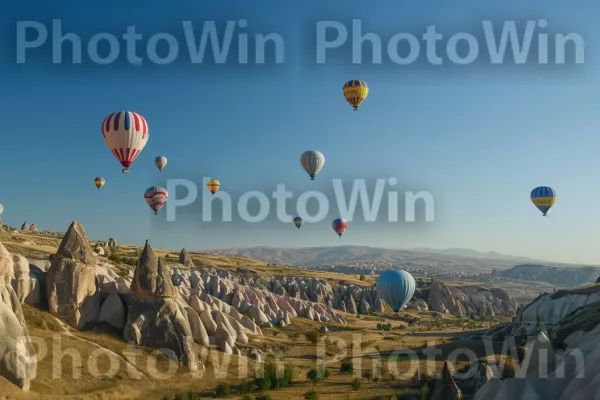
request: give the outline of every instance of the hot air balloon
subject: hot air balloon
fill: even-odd
[[[380,274],[376,282],[377,289],[382,299],[392,308],[395,313],[399,312],[413,296],[415,291],[416,285],[415,281],[411,274],[403,270],[387,270]]]
[[[299,230],[301,226],[302,226],[304,222],[301,217],[295,217],[293,220],[294,225],[299,229],[297,230]]]
[[[123,167],[122,172],[125,173],[129,172],[129,167],[138,156],[148,141],[149,135],[149,129],[146,120],[138,113],[127,111],[121,111],[110,114],[106,117],[102,125],[101,132],[105,142],[113,154],[119,161]]]
[[[0,206],[0,213],[1,215],[4,209],[4,207],[1,203]]]
[[[312,181],[315,177],[317,175],[324,165],[325,161],[325,157],[321,152],[312,150],[303,153],[301,157],[301,164],[304,169],[309,175]]]
[[[98,190],[99,190],[103,187],[105,183],[105,179],[102,177],[97,177],[95,178],[94,179],[94,183]]]
[[[162,187],[158,186],[154,186],[149,188],[145,191],[144,196],[146,202],[155,213],[155,216],[164,205],[168,199],[168,193],[166,189]]]
[[[358,80],[350,80],[344,85],[343,90],[343,94],[346,100],[354,109],[356,112],[358,108],[368,95],[369,89],[365,81]]]
[[[157,156],[154,162],[155,164],[161,172],[167,164],[167,158],[163,156]]]
[[[552,188],[545,186],[541,186],[532,190],[530,197],[534,205],[542,212],[543,216],[547,216],[547,214],[550,209],[555,203],[557,198],[556,193]]]
[[[333,221],[332,226],[335,232],[341,237],[343,233],[347,230],[348,226],[348,222],[344,219],[338,218]]]
[[[207,187],[208,189],[211,193],[214,196],[216,192],[220,189],[220,183],[218,180],[212,179],[207,182]]]

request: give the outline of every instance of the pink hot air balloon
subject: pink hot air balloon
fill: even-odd
[[[344,219],[338,218],[333,221],[332,226],[335,232],[341,237],[343,233],[347,230],[348,226],[348,222]]]
[[[101,132],[105,142],[113,154],[119,161],[123,167],[122,173],[129,172],[129,167],[137,157],[145,146],[149,137],[149,129],[146,120],[138,113],[127,111],[121,111],[110,114],[106,117],[102,124]]]
[[[162,187],[158,186],[154,186],[149,188],[145,192],[144,197],[146,202],[154,212],[155,216],[164,205],[168,199],[168,193],[166,189]]]

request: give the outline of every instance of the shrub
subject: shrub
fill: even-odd
[[[345,359],[341,361],[340,370],[340,372],[345,373],[352,373],[353,371],[353,363],[351,359]]]
[[[254,382],[259,392],[263,392],[271,389],[271,385],[272,385],[270,378],[265,374],[265,376],[264,377],[256,378]]]
[[[121,263],[123,257],[115,253],[112,253],[114,254],[110,254],[107,258],[109,258],[107,259],[116,263]]]
[[[230,396],[231,392],[229,385],[224,383],[221,383],[217,385],[216,392],[216,397],[222,398],[226,398]]]
[[[359,279],[360,281],[364,281],[366,278],[364,274],[360,274]]]
[[[362,380],[358,378],[355,378],[352,382],[352,390],[356,391],[360,390],[360,389],[362,385]]]
[[[367,369],[362,371],[362,377],[368,381],[369,383],[372,381],[374,374],[373,376],[373,371],[369,369]]]
[[[319,333],[316,331],[310,331],[304,334],[307,340],[308,341],[314,344],[315,344],[318,342],[319,338]]]
[[[421,387],[421,400],[429,400],[430,396],[430,390],[428,385],[426,384]]]
[[[316,385],[319,379],[318,373],[317,369],[312,369],[308,371],[306,376],[308,380],[309,380],[314,384]]]
[[[293,365],[286,365],[284,368],[284,372],[285,386],[289,386],[293,385],[295,373],[295,369]]]
[[[294,343],[298,340],[299,336],[300,335],[296,332],[293,333],[289,334],[288,333],[288,338],[292,340]]]
[[[502,374],[502,379],[511,378],[513,378],[515,374],[515,370],[514,363],[512,357],[507,357],[505,360],[503,367]]]
[[[268,394],[260,394],[255,397],[255,400],[271,400],[271,396]]]
[[[315,391],[309,391],[304,394],[304,399],[307,400],[318,400],[319,398],[319,396],[317,392]]]
[[[249,394],[253,392],[255,388],[255,383],[252,381],[248,381],[241,384],[240,383],[239,389],[240,393],[245,394]]]
[[[243,400],[253,400],[253,397],[251,395],[247,394],[246,394],[240,399]]]

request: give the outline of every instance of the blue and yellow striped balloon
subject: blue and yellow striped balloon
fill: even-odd
[[[95,177],[94,179],[94,183],[98,190],[99,190],[103,187],[105,183],[105,179],[102,177]]]
[[[556,193],[552,188],[545,186],[540,186],[533,189],[530,196],[533,203],[543,214],[543,216],[547,216],[547,213],[550,209],[555,203],[557,198]]]
[[[321,152],[312,150],[304,152],[301,156],[301,164],[304,169],[309,175],[312,181],[315,177],[317,175],[324,165],[325,161],[325,157]]]

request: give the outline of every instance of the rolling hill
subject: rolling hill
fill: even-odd
[[[239,248],[209,250],[212,254],[247,256],[259,260],[275,264],[285,264],[293,266],[301,266],[312,267],[322,265],[340,265],[352,263],[373,261],[388,262],[398,265],[409,264],[426,266],[431,265],[453,268],[490,270],[494,268],[501,269],[508,269],[519,263],[531,262],[531,259],[512,256],[506,256],[496,253],[482,253],[460,249],[462,254],[443,254],[444,250],[427,249],[421,250],[405,250],[389,249],[361,246],[337,246],[335,247],[283,248],[267,247]],[[558,264],[544,262],[545,264],[558,266]]]

